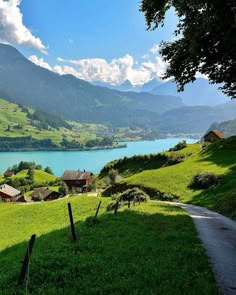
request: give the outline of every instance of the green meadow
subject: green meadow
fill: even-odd
[[[140,172],[136,172],[131,176],[123,179],[124,183],[141,185],[159,190],[165,192],[172,193],[178,195],[180,201],[207,207],[211,209],[216,210],[224,214],[236,219],[236,199],[235,190],[236,168],[236,137],[231,137],[219,141],[213,144],[203,147],[201,143],[191,144],[185,148],[174,153],[185,155],[185,157],[183,161],[177,164],[169,166],[163,166],[157,169],[153,169],[152,167],[146,167]],[[223,180],[221,184],[211,188],[205,189],[194,189],[189,187],[190,182],[196,173],[212,172],[218,175],[222,176]],[[137,167],[134,169],[137,171]]]
[[[28,205],[10,204],[0,204],[1,225],[0,230],[0,263],[1,267],[0,286],[1,294],[60,294],[218,294],[218,290],[208,263],[208,259],[200,242],[192,221],[185,211],[156,201],[152,201],[131,207],[131,209],[123,208],[119,210],[117,215],[106,211],[106,206],[110,199],[85,196],[76,196],[56,201]],[[28,239],[34,232],[37,236],[31,259],[27,280],[21,287],[17,286],[17,282]],[[77,235],[77,242],[72,241],[67,208],[68,201],[72,204],[73,212]],[[95,213],[99,200],[103,203],[96,223],[91,217]]]

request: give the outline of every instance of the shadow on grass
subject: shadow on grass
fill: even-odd
[[[208,260],[198,238],[191,219],[182,210],[173,208],[166,205],[157,205],[151,204],[148,210],[144,205],[140,205],[138,211],[128,210],[118,212],[117,216],[110,214],[105,214],[99,217],[98,222],[92,226],[87,221],[76,224],[79,241],[72,243],[70,228],[56,231],[37,238],[33,252],[29,270],[28,294],[139,294],[218,294],[211,271],[208,266]],[[12,247],[0,252],[0,263],[1,267],[0,286],[1,294],[25,294],[25,286],[17,289],[16,284],[20,270],[20,262],[24,255],[27,244],[21,243]],[[147,212],[155,209],[152,215]]]

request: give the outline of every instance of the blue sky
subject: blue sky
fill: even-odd
[[[91,81],[98,80],[115,84],[121,83],[128,79],[135,84],[141,84],[153,78],[157,78],[164,72],[166,65],[158,54],[158,46],[162,40],[172,40],[177,21],[173,11],[169,13],[164,27],[154,31],[147,31],[143,14],[139,12],[140,0],[95,0],[91,1],[81,0],[72,0],[68,1],[62,0],[0,0],[0,42],[11,44],[33,62],[61,74],[72,74],[79,78]]]

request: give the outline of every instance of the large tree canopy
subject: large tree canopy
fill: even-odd
[[[140,10],[144,13],[148,30],[156,29],[159,25],[163,25],[166,13],[173,6],[179,18],[179,21],[175,33],[177,40],[172,42],[162,42],[161,49],[161,53],[164,58],[169,64],[165,76],[165,78],[174,76],[180,91],[184,90],[184,85],[189,82],[195,80],[195,76],[197,72],[207,75],[211,83],[221,83],[222,92],[236,99],[236,0],[142,0]]]

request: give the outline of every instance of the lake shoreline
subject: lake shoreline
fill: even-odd
[[[0,152],[0,173],[4,173],[8,168],[23,161],[34,162],[43,166],[44,168],[48,166],[50,167],[55,175],[62,175],[65,170],[83,170],[92,171],[93,173],[97,173],[109,162],[120,158],[129,157],[136,155],[140,155],[163,152],[174,146],[179,142],[185,140],[189,143],[192,143],[198,141],[195,139],[186,138],[180,137],[182,138],[174,138],[158,139],[154,141],[144,141],[122,142],[117,143],[121,145],[127,145],[127,148],[109,148],[105,149],[102,146],[100,149],[80,150],[76,150],[68,151],[70,150],[42,151],[32,151]]]
[[[43,148],[33,149],[16,149],[0,150],[0,153],[9,152],[38,152],[36,151],[45,152],[53,152],[57,151],[61,152],[82,151],[90,151],[101,150],[114,149],[123,148],[127,148],[127,144],[118,144],[120,145],[110,146],[100,146],[102,147],[97,146],[89,148],[83,148],[77,149],[79,148],[74,149],[70,149],[54,148],[47,149]]]

